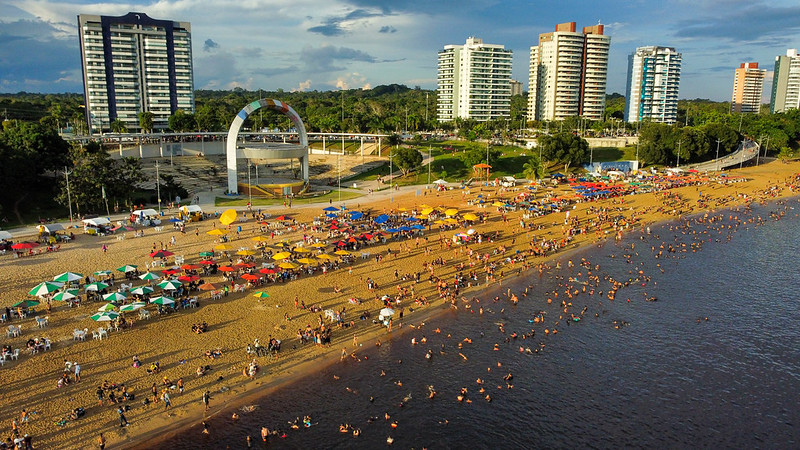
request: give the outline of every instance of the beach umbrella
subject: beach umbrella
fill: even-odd
[[[299,267],[298,265],[288,262],[283,262],[279,264],[279,267],[286,269],[295,269]]]
[[[362,218],[364,214],[362,212],[358,211],[351,211],[349,212],[350,216],[350,219],[353,220],[357,220]]]
[[[286,221],[291,220],[293,219],[289,216],[285,215],[281,215],[277,217],[276,216],[276,220],[281,221]]]
[[[139,278],[146,281],[150,281],[157,280],[161,278],[160,276],[150,272],[146,272],[146,273],[140,275]]]
[[[84,288],[87,291],[100,291],[109,287],[109,285],[105,283],[100,281],[96,281],[96,282],[85,285]]]
[[[415,224],[411,226],[412,229],[419,230],[423,230],[426,228],[422,225],[418,224]]]
[[[110,311],[106,312],[99,312],[91,316],[91,319],[97,322],[104,321],[112,321],[116,319],[120,314],[116,312]]]
[[[267,293],[262,291],[259,291],[255,293],[254,292],[253,296],[259,298],[267,298],[271,297]]]
[[[295,254],[296,253],[308,253],[311,251],[307,249],[302,247],[298,247],[294,249]]]
[[[254,240],[252,241],[261,242],[265,242],[269,240],[270,239],[264,236],[257,236],[250,239]]]
[[[207,291],[217,290],[218,288],[217,286],[212,283],[205,283],[197,287],[201,290],[209,290]]]
[[[11,246],[11,248],[15,250],[30,249],[34,248],[39,246],[39,244],[34,242],[19,242],[21,243],[16,243]]]
[[[149,286],[142,286],[135,288],[130,291],[131,294],[139,295],[143,295],[148,294],[154,292],[153,288]]]
[[[217,269],[220,271],[225,272],[231,272],[236,270],[236,269],[230,266],[221,266]]]
[[[455,216],[457,213],[458,215],[458,210],[456,209],[451,208],[444,211],[444,214],[447,216]]]
[[[41,303],[37,300],[26,299],[18,302],[12,305],[12,307],[26,307],[26,308],[39,305]]]
[[[174,255],[174,253],[166,250],[158,250],[160,251],[153,252],[148,255],[152,258],[165,258]]]
[[[189,282],[196,281],[200,279],[200,277],[196,275],[183,275],[179,277],[178,276],[178,280],[182,282]]]
[[[190,264],[185,264],[179,267],[183,270],[196,270],[201,268],[202,266]]]
[[[135,302],[133,303],[127,304],[120,307],[119,310],[121,312],[128,312],[135,311],[142,308],[146,306],[146,303],[142,302]]]
[[[236,220],[237,216],[237,212],[233,209],[229,209],[220,214],[219,220],[222,225],[226,226],[232,223]]]
[[[53,300],[60,301],[65,301],[77,297],[79,291],[76,287],[75,289],[68,289],[64,291],[56,293],[53,297]]]
[[[330,218],[328,219],[333,219],[337,217],[337,214],[333,213],[328,213],[324,215],[326,216],[324,217]]]
[[[158,287],[162,288],[164,290],[176,290],[180,288],[181,287],[181,283],[177,281],[171,280],[167,280],[158,284]]]
[[[214,249],[219,250],[225,251],[232,250],[233,248],[233,247],[227,244],[221,244],[216,246],[215,245]]]
[[[111,274],[113,272],[109,270],[100,270],[95,272],[94,271],[93,275],[98,276],[107,276]]]
[[[60,282],[45,281],[36,285],[30,292],[29,290],[29,295],[36,296],[43,296],[55,291],[61,288],[64,284]]]
[[[456,224],[459,222],[455,219],[451,218],[446,218],[444,222],[448,224]]]
[[[323,211],[330,212],[335,212],[339,211],[339,209],[335,207],[331,206],[328,207],[324,208],[323,207]]]
[[[351,253],[345,250],[338,250],[333,253],[337,255],[344,256],[351,255]]]
[[[315,243],[310,245],[311,247],[319,249],[321,248],[325,248],[327,245],[323,243]]]
[[[170,297],[164,296],[160,296],[153,299],[151,299],[150,303],[161,305],[171,305],[175,303],[174,299]]]
[[[329,260],[333,259],[333,257],[327,254],[323,254],[315,256],[319,259]]]
[[[251,256],[255,254],[255,252],[251,250],[240,250],[236,252],[237,255],[246,256]]]
[[[387,232],[392,233],[396,233],[400,231],[399,229],[395,228],[390,228],[386,230]]]
[[[301,258],[297,260],[298,263],[305,264],[312,264],[316,262],[316,261],[309,258]]]
[[[276,260],[280,260],[285,259],[291,256],[291,253],[287,252],[281,252],[274,254],[272,257],[272,259]]]
[[[106,294],[102,296],[104,301],[110,302],[121,301],[127,299],[127,295],[123,293],[119,292],[111,292],[113,293]]]
[[[254,263],[242,262],[243,263],[239,263],[235,264],[236,267],[245,268],[250,268],[255,267],[255,265]]]
[[[385,214],[381,214],[374,219],[374,222],[377,224],[382,224],[388,221],[389,217]]]
[[[81,273],[65,272],[53,278],[54,281],[65,283],[69,283],[74,281],[78,281],[82,280],[83,276]]]
[[[214,255],[214,253],[212,252],[205,251],[203,252],[199,252],[199,256],[204,257],[213,257]]]
[[[492,206],[499,207],[504,207],[505,205],[504,203],[499,201],[496,201],[492,203]]]
[[[276,273],[276,270],[273,268],[263,268],[259,270],[259,273],[268,274],[272,274]]]
[[[199,262],[199,264],[206,265],[212,265],[216,263],[216,261],[212,259],[207,259]]]
[[[97,309],[99,310],[96,311],[102,312],[113,311],[117,306],[113,303],[111,303],[109,302]]]
[[[214,229],[207,232],[208,235],[216,236],[223,235],[228,233],[228,231],[223,229]]]
[[[260,277],[257,275],[248,273],[243,275],[240,277],[248,281],[255,281],[259,279]]]
[[[466,220],[473,221],[478,220],[478,218],[475,214],[471,213],[467,213],[462,217]]]
[[[386,307],[386,308],[381,309],[379,314],[382,316],[386,317],[391,316],[396,312],[391,308]]]
[[[116,269],[117,271],[125,273],[132,272],[137,270],[138,266],[134,265],[124,265]]]

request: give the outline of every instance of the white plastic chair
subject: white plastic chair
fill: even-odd
[[[51,349],[51,342],[49,339],[45,339],[44,342],[45,342],[44,346],[44,350],[46,351]]]
[[[92,336],[93,340],[96,340],[101,339],[99,335],[96,331],[92,331]]]
[[[18,360],[20,353],[20,349],[18,348],[16,349],[15,349],[13,353],[10,355],[11,359]]]

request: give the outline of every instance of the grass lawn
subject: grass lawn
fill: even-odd
[[[332,191],[319,196],[306,198],[296,198],[292,200],[292,205],[299,205],[319,203],[326,203],[331,200],[335,201],[339,201],[340,196],[338,191]],[[246,206],[249,200],[248,198],[238,198],[216,197],[214,206],[223,207]],[[283,199],[275,199],[253,198],[252,206],[266,206],[283,205]],[[341,201],[362,197],[364,193],[346,189],[341,189]]]

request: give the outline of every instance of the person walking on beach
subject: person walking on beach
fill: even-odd
[[[165,409],[168,409],[171,405],[171,399],[167,389],[165,389],[162,395],[162,398],[165,404]]]
[[[206,390],[202,396],[202,403],[204,404],[205,410],[206,411],[208,411],[209,408],[210,392]]]
[[[120,406],[116,409],[119,415],[120,425],[120,427],[125,427],[129,425],[129,423],[126,418],[124,414],[124,410],[122,406]]]
[[[78,362],[74,362],[73,365],[74,374],[75,378],[75,381],[78,382],[80,381],[80,375],[81,367],[79,363]]]
[[[178,379],[177,383],[177,387],[179,391],[180,394],[183,394],[184,390],[184,384],[182,378],[182,377]]]
[[[106,438],[103,435],[103,433],[100,433],[98,438],[97,441],[99,449],[103,450],[105,447],[106,442]]]

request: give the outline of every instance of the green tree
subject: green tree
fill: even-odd
[[[541,162],[541,161],[537,155],[533,155],[528,158],[528,162],[523,164],[523,174],[528,180],[533,181],[542,178],[544,174],[544,167]]]
[[[186,112],[180,109],[179,109],[168,118],[168,125],[171,130],[178,132],[185,132],[195,130],[197,126],[194,115]]]
[[[143,111],[138,114],[139,123],[140,129],[142,133],[152,132],[153,126],[154,114],[149,111]]]
[[[420,166],[423,160],[423,156],[418,150],[411,148],[401,148],[393,151],[393,161],[396,166],[401,169],[404,176],[416,169]]]
[[[493,165],[502,155],[502,151],[494,147],[489,146],[486,148],[479,147],[472,143],[473,146],[460,155],[466,166],[471,168],[471,167],[477,164],[483,163],[487,163],[487,153],[488,155],[488,164]]]
[[[111,122],[110,127],[111,132],[116,133],[127,133],[128,131],[127,127],[121,119],[115,119],[115,120]]]
[[[696,127],[684,127],[680,129],[680,140],[681,144],[679,147],[681,152],[680,156],[680,160],[685,162],[696,161],[700,161],[707,157],[710,149],[710,146],[706,134],[700,129]],[[677,157],[677,147],[675,153]]]
[[[709,145],[716,155],[717,144],[718,146],[717,140],[719,140],[719,149],[720,155],[726,155],[734,151],[737,147],[740,141],[740,137],[739,133],[727,124],[719,122],[710,122],[702,127]]]
[[[589,147],[587,141],[569,132],[564,132],[551,135],[543,135],[538,138],[538,143],[543,158],[550,161],[555,161],[564,164],[564,171],[567,172],[570,165],[577,164],[587,159],[589,155]]]
[[[677,146],[679,139],[680,133],[677,127],[660,123],[652,123],[648,122],[641,125],[639,132],[639,159],[647,164],[667,164],[671,161]]]

